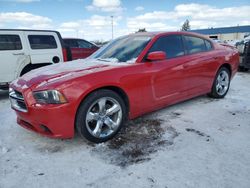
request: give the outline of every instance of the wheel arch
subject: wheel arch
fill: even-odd
[[[228,69],[230,74],[230,79],[232,75],[232,68],[230,64],[228,63],[223,63],[219,68],[217,71],[217,72],[223,67],[227,68]]]
[[[229,89],[230,83],[230,81],[232,77],[232,68],[230,64],[229,63],[225,63],[221,65],[216,72],[216,76],[215,74],[214,80],[211,86],[210,93],[208,93],[208,97],[209,96],[213,98],[223,98],[227,93]],[[229,73],[229,84],[226,92],[225,93],[225,94],[220,95],[216,93],[218,91],[215,91],[215,85],[217,78],[218,74],[219,76],[220,71],[222,68],[227,69]]]
[[[26,64],[22,69],[20,72],[19,76],[21,76],[30,71],[34,69],[49,65],[53,64],[51,63],[42,63],[36,64],[28,63],[30,64]]]
[[[81,105],[86,99],[89,95],[96,91],[106,89],[106,90],[110,90],[116,93],[121,97],[125,104],[126,110],[127,115],[129,115],[130,109],[130,101],[128,96],[126,92],[121,87],[113,85],[107,85],[109,86],[104,86],[96,88],[91,90],[85,95],[81,98],[79,104],[77,106],[75,116],[75,121],[76,123],[76,119],[78,112],[79,108]]]
[[[232,77],[232,68],[230,64],[226,62],[224,63],[223,63],[219,66],[218,67],[216,71],[213,76],[213,78],[210,84],[210,89],[211,89],[215,80],[215,78],[219,70],[223,67],[227,68],[229,70],[230,76],[230,80]]]

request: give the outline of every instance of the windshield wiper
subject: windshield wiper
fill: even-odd
[[[116,58],[97,58],[97,60],[108,62],[116,63],[120,61]]]
[[[96,59],[102,61],[107,62],[111,62],[109,60],[100,58],[98,58]]]

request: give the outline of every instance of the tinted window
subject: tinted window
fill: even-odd
[[[182,41],[182,37],[179,35],[171,35],[169,36],[165,36],[158,39],[153,45],[149,51],[149,52],[160,51],[164,51],[166,54],[168,59],[184,55],[184,49]]]
[[[0,35],[0,50],[18,50],[22,49],[22,46],[20,38],[18,35]]]
[[[65,44],[71,48],[78,48],[78,44],[76,40],[72,39],[64,39]]]
[[[206,48],[204,40],[200,38],[191,36],[185,36],[186,46],[188,53],[195,53],[199,52],[206,51]]]
[[[53,49],[57,48],[57,46],[54,36],[50,35],[29,35],[28,37],[31,48],[32,49]]]
[[[205,42],[206,48],[208,51],[212,49],[213,48],[211,42],[210,42],[206,40],[204,40]]]
[[[94,46],[90,43],[83,40],[79,40],[77,41],[78,43],[78,47],[81,48],[85,48],[89,49],[93,47]]]
[[[107,61],[112,61],[117,62],[115,61],[124,62],[128,62],[130,63],[135,62],[136,59],[149,42],[150,42],[151,38],[147,36],[143,36],[137,35],[139,36],[132,36],[134,35],[130,36],[121,37],[110,42],[110,43],[103,47],[91,56],[90,58],[95,58]]]

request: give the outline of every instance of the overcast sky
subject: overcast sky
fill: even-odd
[[[179,30],[181,26],[186,19],[190,20],[191,29],[243,25],[250,25],[250,0],[244,0],[231,1],[209,0],[192,1],[170,0],[112,0],[0,0],[0,28],[10,28],[51,29],[60,31],[63,37],[75,37],[84,38],[90,40],[109,40],[111,37],[111,15],[114,16],[114,36],[116,37],[136,31],[140,28],[146,28],[147,31],[162,31]]]

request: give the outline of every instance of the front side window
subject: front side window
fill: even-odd
[[[21,40],[19,36],[20,35],[0,35],[0,51],[9,50],[21,50],[22,48]]]
[[[160,51],[162,51],[166,53],[167,59],[173,58],[184,55],[185,53],[184,49],[181,35],[170,35],[168,36],[164,36],[159,38],[153,45],[150,49],[149,52]]]
[[[111,42],[105,46],[103,47],[91,56],[90,58],[95,58],[103,60],[118,62],[127,62],[131,63],[136,61],[135,60],[150,41],[152,37],[146,36],[141,36],[137,35],[139,36],[129,36],[121,37]]]
[[[205,43],[203,39],[197,37],[189,36],[184,36],[185,40],[186,47],[189,54],[193,54],[194,53],[206,51],[207,49],[205,45]]]
[[[29,35],[28,37],[31,49],[55,49],[57,48],[57,44],[55,40],[54,36],[50,35]]]

